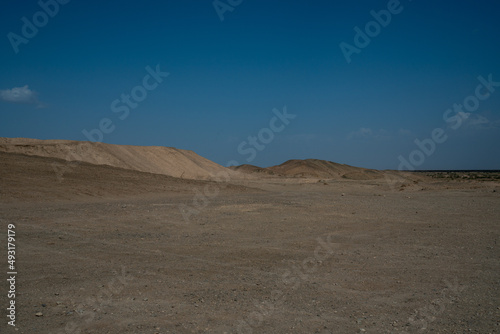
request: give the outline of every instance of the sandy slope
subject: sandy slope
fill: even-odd
[[[313,159],[307,159],[305,160],[289,160],[279,165],[266,168],[262,168],[249,165],[238,166],[237,170],[246,173],[252,173],[279,175],[289,177],[315,178],[332,179],[337,179],[342,178],[360,180],[366,180],[382,178],[384,177],[384,173],[380,171],[356,167],[323,160]]]
[[[188,179],[210,179],[212,175],[222,172],[228,172],[236,174],[222,166],[200,156],[192,151],[184,150],[168,147],[151,146],[147,147],[141,146],[129,146],[87,142],[60,140],[41,140],[22,138],[0,138],[0,152],[7,152],[63,159],[69,161],[81,161],[101,165],[106,165],[139,171],[166,175]]]
[[[99,200],[103,198],[119,198],[154,195],[185,194],[193,197],[193,189],[198,188],[202,189],[208,184],[221,184],[209,181],[182,179],[165,175],[149,173],[103,165],[96,165],[84,162],[76,163],[68,163],[61,159],[20,154],[0,152],[0,203],[21,202],[43,202],[85,200]],[[219,187],[221,191],[245,191],[246,187],[224,184]],[[60,178],[52,166],[66,164],[65,172]]]

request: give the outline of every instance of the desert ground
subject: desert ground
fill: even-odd
[[[7,245],[7,225],[14,224],[16,233],[16,327],[7,325],[6,314],[8,283],[2,283],[1,303],[3,311],[0,333],[456,333],[500,333],[500,173],[408,173],[367,170],[320,161],[294,161],[268,169],[249,166],[227,169],[187,151],[162,148],[142,149],[73,142],[42,142],[4,139],[0,143],[0,240]],[[7,246],[2,246],[3,270],[7,277]],[[141,158],[127,162],[135,154]],[[157,157],[169,153],[168,159]]]

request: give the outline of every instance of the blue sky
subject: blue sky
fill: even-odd
[[[219,0],[217,12],[212,1],[187,0],[120,2],[70,1],[55,8],[55,0],[45,0],[53,17],[44,13],[39,2],[7,0],[0,15],[0,31],[3,36],[0,45],[0,137],[88,140],[83,133],[103,126],[106,131],[92,138],[114,144],[170,146],[190,150],[223,165],[232,160],[263,166],[278,164],[290,159],[318,158],[367,168],[398,169],[403,159],[417,169],[500,169],[500,88],[493,83],[500,81],[500,1],[444,1],[408,0],[394,1],[309,1]],[[355,46],[355,26],[365,34],[368,23],[370,38],[346,59],[340,44]],[[279,131],[269,130],[277,109],[282,113],[285,106],[288,114],[297,115],[284,124],[278,120]],[[139,100],[133,108],[122,101],[122,94],[131,95],[133,90]],[[480,100],[475,95],[479,76],[490,82],[489,88],[479,87]],[[154,72],[158,67],[160,72],[169,72],[156,82],[146,68]],[[469,109],[446,110],[467,100]],[[384,25],[376,22],[371,10],[381,14]],[[37,34],[22,25],[35,23]],[[250,143],[249,136],[257,137],[258,149]],[[435,139],[432,134],[435,129],[443,129]],[[151,89],[144,89],[144,79]]]

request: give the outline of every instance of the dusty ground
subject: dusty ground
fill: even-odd
[[[389,185],[385,180],[341,180],[267,179],[263,181],[230,181],[240,184],[235,186],[197,181],[182,181],[164,176],[82,164],[72,167],[60,183],[50,169],[52,159],[3,154],[0,190],[0,240],[6,245],[7,223],[15,224],[17,255],[17,327],[7,326],[6,310],[8,285],[3,280],[1,298],[3,313],[0,333],[394,333],[500,333],[500,183],[491,181],[435,179],[423,177],[416,182]],[[186,223],[178,206],[186,210],[195,209]],[[7,271],[6,249],[3,245],[2,252],[4,277]],[[206,185],[217,196],[202,197]]]

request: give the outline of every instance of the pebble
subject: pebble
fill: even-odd
[[[44,316],[43,315],[43,313],[41,312],[37,312],[35,315],[35,316],[40,317]]]

